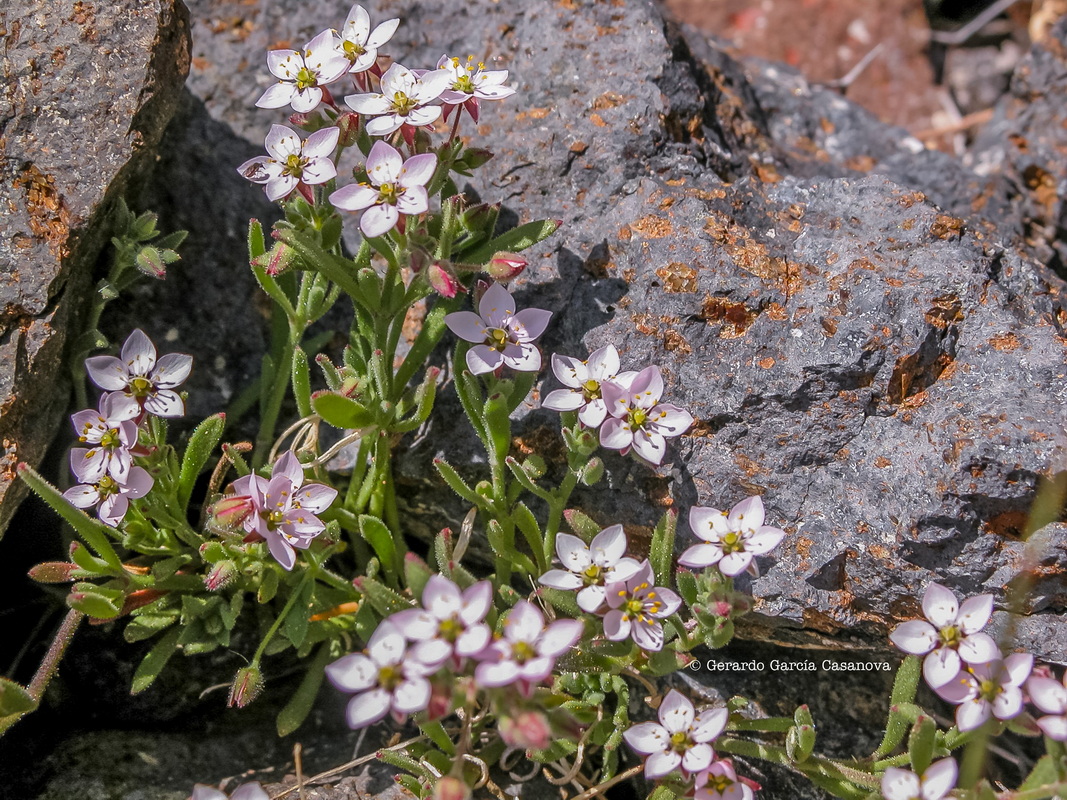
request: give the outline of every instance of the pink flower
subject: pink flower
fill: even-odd
[[[468,111],[474,121],[478,122],[479,112],[479,100],[501,100],[515,94],[515,89],[504,85],[508,77],[508,70],[485,70],[484,63],[479,62],[475,65],[473,56],[468,56],[465,63],[458,58],[443,55],[436,66],[449,74],[448,88],[440,94],[440,102],[449,105],[463,105]]]
[[[1067,673],[1065,673],[1063,683],[1059,682],[1049,677],[1031,677],[1027,684],[1027,690],[1034,705],[1042,711],[1049,715],[1037,720],[1037,724],[1046,735],[1057,741],[1067,741]]]
[[[928,621],[918,620],[906,622],[896,627],[890,636],[891,642],[904,652],[915,655],[926,655],[923,667],[925,679],[932,688],[937,689],[955,678],[959,672],[963,661],[973,665],[989,662],[1001,656],[996,644],[990,635],[978,632],[989,622],[993,607],[992,594],[984,594],[968,599],[960,606],[951,591],[936,583],[931,583],[924,594],[922,607]]]
[[[94,483],[107,473],[119,483],[126,482],[133,464],[130,450],[137,442],[138,428],[134,419],[142,412],[136,400],[121,393],[104,394],[100,401],[98,410],[87,409],[72,415],[71,419],[80,441],[89,444],[91,448],[76,448],[71,451],[71,467],[78,480],[83,483]]]
[[[607,416],[608,411],[602,393],[602,384],[607,381],[614,381],[624,386],[628,385],[638,373],[630,371],[619,375],[620,363],[619,355],[614,345],[608,345],[592,352],[586,362],[553,353],[551,360],[552,370],[558,380],[569,388],[553,390],[542,400],[542,407],[561,412],[577,410],[580,421],[589,428],[598,428]]]
[[[98,506],[98,515],[101,521],[115,528],[128,512],[130,499],[138,499],[144,497],[153,486],[154,480],[150,474],[141,467],[134,466],[130,469],[125,481],[121,483],[110,475],[104,474],[95,480],[90,480],[66,490],[63,495],[72,505],[82,509]]]
[[[432,177],[437,165],[437,156],[431,153],[416,155],[404,161],[398,151],[384,141],[377,141],[371,149],[366,167],[370,183],[351,184],[331,193],[329,200],[335,207],[349,211],[364,211],[360,224],[361,231],[368,237],[380,236],[395,228],[401,214],[418,215],[428,211],[428,195],[425,186]]]
[[[1022,686],[1029,676],[1033,665],[1033,658],[1030,654],[1020,653],[983,664],[972,665],[960,671],[954,679],[936,689],[938,695],[947,701],[957,705],[956,722],[959,732],[965,732],[976,729],[993,716],[1002,720],[1012,719],[1023,711]]]
[[[182,383],[189,375],[192,364],[192,357],[184,354],[166,354],[157,360],[155,347],[149,338],[139,329],[135,329],[123,344],[119,358],[111,356],[98,356],[87,359],[85,365],[91,379],[102,389],[112,392],[120,392],[136,400],[146,411],[159,417],[178,417],[184,415],[184,404],[182,399],[173,389]]]
[[[426,663],[442,663],[451,658],[454,663],[481,653],[490,642],[492,632],[484,620],[492,604],[493,590],[490,581],[480,581],[461,592],[457,585],[441,575],[432,575],[424,588],[422,598],[423,608],[415,608],[394,613],[389,619],[405,637],[415,643],[412,651],[417,658]]]
[[[435,671],[439,665],[426,664],[408,653],[404,636],[390,620],[386,619],[380,623],[370,639],[364,652],[344,656],[326,667],[325,672],[332,684],[341,691],[355,693],[348,704],[346,713],[347,723],[353,730],[366,727],[382,719],[391,711],[398,722],[406,716],[425,709],[430,702],[431,686],[427,676]]]
[[[537,372],[541,365],[541,353],[532,343],[543,333],[552,315],[549,311],[530,307],[516,313],[514,299],[502,285],[494,283],[486,290],[479,303],[479,315],[469,311],[452,312],[444,317],[445,323],[457,336],[476,345],[468,350],[466,357],[467,368],[475,375],[489,373],[504,365],[517,371]]]
[[[700,568],[716,565],[723,574],[732,577],[740,574],[751,567],[755,571],[754,556],[767,553],[781,542],[785,535],[784,530],[764,525],[765,511],[760,496],[756,495],[738,503],[728,513],[711,508],[693,507],[689,515],[690,526],[696,536],[707,543],[695,545],[687,549],[678,560],[679,565]]]
[[[608,639],[617,641],[631,637],[640,648],[647,651],[660,651],[665,641],[661,621],[677,611],[682,599],[670,589],[653,586],[654,579],[651,564],[646,560],[640,566],[637,572],[623,582],[609,584],[606,588],[606,599],[611,610],[604,616],[604,630]]]
[[[266,539],[270,554],[288,571],[295,565],[295,549],[307,549],[314,538],[323,532],[325,525],[316,515],[325,511],[337,496],[337,490],[319,483],[304,484],[304,470],[293,451],[288,451],[275,463],[270,480],[253,473],[235,480],[231,486],[237,498],[248,497],[248,513],[244,514],[241,523],[243,528],[257,539]]]
[[[351,63],[348,73],[361,73],[373,67],[377,60],[378,50],[391,39],[401,20],[394,18],[381,23],[371,31],[369,14],[362,6],[353,5],[335,43],[338,50]]]
[[[688,430],[694,420],[688,412],[674,405],[658,403],[664,389],[659,367],[650,366],[638,373],[628,385],[615,381],[604,381],[600,387],[609,416],[600,427],[600,444],[606,448],[618,450],[625,455],[631,448],[643,459],[655,465],[661,464],[665,453],[665,437],[676,437]]]
[[[725,728],[729,714],[727,708],[710,708],[696,715],[691,701],[676,690],[671,690],[663,699],[658,713],[660,724],[648,722],[632,726],[622,736],[632,749],[645,756],[645,774],[648,779],[657,779],[680,768],[685,773],[698,773],[710,767],[714,754],[710,744]]]
[[[543,613],[529,601],[521,600],[510,611],[504,623],[503,635],[491,644],[480,657],[484,660],[476,667],[475,678],[478,685],[489,688],[495,688],[517,683],[524,692],[529,694],[535,685],[548,678],[557,658],[576,644],[582,635],[583,624],[580,620],[558,619],[546,628]]]
[[[291,105],[294,111],[304,113],[317,109],[325,94],[322,87],[337,80],[350,70],[351,62],[335,45],[333,32],[327,29],[314,37],[301,52],[285,49],[268,52],[267,62],[270,72],[279,79],[278,83],[268,88],[256,102],[257,107],[271,109]]]
[[[269,796],[258,781],[240,785],[229,795],[216,788],[200,784],[195,785],[190,800],[228,800],[249,800],[269,800]]]
[[[697,775],[695,782],[694,800],[754,800],[754,791],[743,780],[739,780],[730,760],[718,760],[711,764],[708,769]]]
[[[888,768],[882,778],[881,788],[884,800],[942,800],[955,785],[958,774],[957,763],[951,758],[945,758],[930,765],[921,777],[907,770],[894,767]]]
[[[328,127],[315,132],[302,142],[296,131],[281,125],[272,125],[264,144],[270,156],[258,156],[242,164],[237,170],[242,176],[257,184],[265,184],[267,197],[273,201],[287,197],[299,186],[323,184],[336,177],[336,167],[331,159],[337,144],[340,132],[337,127]]]
[[[624,581],[640,569],[639,563],[634,559],[624,556],[628,544],[621,525],[613,525],[599,532],[588,546],[581,538],[564,533],[558,534],[556,540],[556,553],[564,568],[550,570],[539,578],[540,584],[562,590],[579,590],[576,599],[580,608],[587,613],[594,613],[605,603],[605,584]]]
[[[346,103],[354,112],[374,118],[366,122],[365,129],[370,136],[385,136],[405,125],[417,127],[431,125],[441,116],[442,111],[439,106],[428,105],[436,100],[449,83],[451,74],[446,70],[434,70],[420,75],[395,62],[381,77],[381,92],[349,95],[344,98]]]

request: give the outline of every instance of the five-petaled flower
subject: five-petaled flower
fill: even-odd
[[[479,581],[462,592],[457,585],[443,576],[434,574],[430,577],[424,588],[422,598],[423,608],[406,609],[395,613],[388,618],[408,639],[415,643],[412,651],[415,657],[426,663],[441,663],[450,658],[455,666],[465,658],[477,656],[489,644],[492,632],[484,620],[492,605],[493,591],[491,581]]]
[[[660,465],[665,454],[665,437],[676,437],[685,432],[693,423],[693,417],[686,411],[674,405],[658,403],[664,388],[659,366],[652,365],[636,374],[630,382],[605,381],[600,386],[609,416],[600,427],[600,444],[606,448],[618,450],[625,454],[632,448],[637,455],[655,465]]]
[[[1037,720],[1037,725],[1050,738],[1062,742],[1067,740],[1067,673],[1065,673],[1062,683],[1050,677],[1038,676],[1031,677],[1027,683],[1027,690],[1034,705],[1048,715]]]
[[[924,594],[922,607],[928,621],[918,620],[906,622],[896,627],[890,635],[892,643],[906,653],[926,656],[923,666],[924,677],[931,688],[937,689],[955,678],[960,671],[963,662],[970,664],[983,664],[1000,657],[1000,652],[994,640],[987,634],[980,632],[990,619],[993,607],[992,594],[979,595],[968,599],[961,606],[951,591],[936,583],[930,583]]]
[[[673,688],[664,698],[658,710],[659,724],[651,722],[641,723],[628,729],[622,736],[632,749],[645,756],[645,776],[650,779],[657,779],[678,769],[690,774],[701,772],[711,765],[714,753],[710,744],[725,728],[729,714],[727,708],[707,708],[697,716],[691,701]]]
[[[731,761],[727,760],[718,760],[696,776],[693,800],[753,800],[754,795],[753,789],[737,776]]]
[[[336,167],[331,159],[337,144],[340,132],[337,127],[327,127],[313,133],[303,142],[296,132],[285,126],[274,124],[266,138],[264,144],[270,156],[258,156],[247,161],[238,168],[238,172],[244,177],[257,184],[265,184],[266,196],[272,201],[285,198],[301,185],[306,186],[322,184],[336,177]]]
[[[542,400],[542,407],[561,412],[577,410],[579,419],[586,427],[597,429],[609,414],[603,397],[602,386],[606,381],[614,381],[623,386],[629,385],[638,373],[630,372],[619,374],[620,366],[619,354],[613,345],[607,345],[594,351],[585,362],[574,358],[553,354],[551,360],[552,370],[558,380],[569,388],[553,390]]]
[[[139,329],[134,329],[123,345],[118,358],[111,356],[96,356],[86,360],[85,365],[91,379],[101,388],[110,392],[120,392],[135,399],[148,412],[159,417],[178,417],[184,414],[184,404],[182,398],[173,389],[181,384],[188,376],[192,365],[192,357],[184,354],[166,354],[157,360],[156,349],[150,339]]]
[[[366,169],[370,183],[351,184],[331,193],[329,200],[337,208],[349,211],[363,211],[359,226],[366,237],[380,236],[395,228],[401,214],[411,216],[428,211],[428,195],[426,187],[437,166],[437,156],[431,153],[416,155],[404,161],[398,151],[384,141],[378,141],[372,147],[367,160]]]
[[[257,107],[272,109],[290,105],[295,112],[305,113],[316,109],[324,97],[323,87],[337,80],[350,70],[351,62],[335,45],[333,30],[325,30],[312,39],[302,51],[283,49],[268,52],[267,62],[269,70],[280,81],[267,89],[256,102]]]
[[[469,311],[452,312],[444,317],[445,324],[460,338],[476,344],[467,351],[466,366],[474,375],[492,372],[503,364],[517,371],[537,372],[541,365],[541,353],[533,343],[544,331],[552,314],[546,310],[531,308],[516,312],[513,297],[502,285],[493,283],[486,291],[479,302],[479,315]]]
[[[274,465],[270,479],[252,473],[235,480],[232,485],[234,498],[247,498],[248,513],[243,515],[242,526],[254,540],[265,539],[271,554],[286,570],[291,570],[296,562],[294,548],[307,549],[314,538],[323,532],[325,525],[316,515],[326,511],[338,493],[331,487],[316,483],[304,484],[304,469],[293,451],[287,451]]]
[[[120,482],[108,474],[103,474],[95,480],[88,480],[65,491],[62,495],[76,507],[83,509],[98,506],[98,518],[109,526],[116,527],[125,516],[129,508],[129,500],[143,498],[152,488],[155,479],[142,467],[132,466],[124,482]]]
[[[765,514],[761,498],[757,495],[748,498],[734,506],[729,513],[712,508],[694,507],[690,509],[689,520],[694,534],[705,542],[688,548],[678,559],[678,563],[684,566],[700,568],[716,565],[724,575],[733,577],[740,574],[751,567],[755,571],[754,556],[765,554],[779,544],[785,536],[785,531],[764,524]]]
[[[882,778],[881,787],[883,797],[887,800],[942,800],[955,785],[958,774],[958,768],[954,758],[945,758],[930,765],[923,773],[921,777],[910,771],[895,767],[888,768]]]
[[[475,678],[478,685],[489,688],[501,687],[517,683],[525,694],[531,693],[534,686],[549,677],[558,657],[574,646],[582,635],[583,623],[579,620],[559,618],[546,627],[543,613],[529,601],[521,600],[510,611],[504,623],[502,636],[496,640],[478,657],[482,659],[475,672]]]
[[[371,637],[364,652],[344,656],[326,667],[326,675],[337,689],[354,694],[347,706],[347,723],[353,729],[363,728],[382,719],[391,711],[397,721],[402,721],[405,716],[426,709],[431,697],[431,684],[426,677],[436,671],[440,664],[427,664],[408,652],[405,637],[390,620],[386,619],[380,623]]]
[[[448,88],[440,94],[440,101],[449,106],[463,105],[474,121],[478,121],[479,113],[478,100],[501,100],[515,94],[515,89],[504,85],[508,77],[508,70],[486,70],[483,62],[474,63],[474,56],[468,56],[465,63],[458,58],[443,55],[436,66],[449,74]]]
[[[369,15],[363,7],[354,4],[334,44],[338,50],[350,62],[349,73],[361,73],[373,67],[377,59],[378,49],[389,41],[399,25],[400,20],[395,18],[384,21],[371,30]]]
[[[581,538],[565,533],[558,533],[556,540],[556,552],[564,569],[551,569],[537,580],[545,586],[562,590],[579,590],[576,598],[578,606],[587,613],[594,613],[605,603],[605,586],[609,583],[624,581],[640,570],[640,564],[633,558],[625,557],[627,542],[621,525],[613,525],[599,532],[588,546]]]
[[[962,669],[954,679],[936,689],[937,694],[950,703],[957,704],[955,719],[959,732],[967,732],[978,728],[992,716],[1004,721],[1013,718],[1022,712],[1024,702],[1021,688],[1029,676],[1033,665],[1033,657],[1025,652],[1007,656],[1003,661],[998,659],[982,664],[971,665]]]
[[[374,136],[384,136],[394,132],[404,125],[417,127],[431,125],[441,116],[442,110],[440,106],[430,105],[448,85],[451,77],[447,70],[438,69],[420,75],[395,62],[381,77],[381,92],[347,95],[344,102],[355,112],[372,118],[366,121],[365,128],[368,134]]]
[[[653,585],[654,580],[652,567],[647,559],[640,566],[637,572],[624,581],[610,584],[606,588],[606,599],[610,609],[604,617],[604,631],[609,640],[623,640],[630,636],[640,648],[647,651],[660,651],[665,641],[661,620],[667,618],[681,606],[681,598],[670,589]]]
[[[137,443],[138,429],[135,419],[141,412],[140,407],[136,400],[120,392],[104,394],[99,403],[99,410],[88,409],[75,413],[71,418],[80,442],[90,444],[90,448],[74,448],[71,452],[71,469],[81,483],[95,483],[107,473],[119,483],[125,483],[133,464],[130,449]]]

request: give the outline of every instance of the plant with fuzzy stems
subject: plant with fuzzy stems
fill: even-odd
[[[497,206],[470,202],[456,187],[490,157],[461,120],[480,114],[479,101],[521,102],[505,71],[441,60],[437,69],[381,68],[376,59],[397,28],[392,19],[371,29],[369,12],[356,6],[338,31],[328,27],[302,48],[265,57],[277,81],[258,103],[301,111],[269,136],[268,152],[240,168],[282,204],[284,217],[268,235],[255,220],[249,227],[249,266],[275,310],[273,346],[246,404],[203,421],[176,447],[167,423],[186,408],[178,388],[192,366],[187,355],[158,353],[140,331],[115,353],[93,355],[85,368],[101,389],[118,394],[74,416],[87,450],[71,460],[80,483],[65,495],[24,465],[20,474],[77,532],[68,560],[35,567],[37,580],[70,584],[68,622],[31,686],[0,682],[0,727],[34,707],[80,619],[120,620],[128,641],[152,640],[132,689],[144,691],[177,653],[189,656],[258,641],[231,683],[230,705],[247,706],[271,678],[298,662],[305,677],[277,718],[281,734],[299,727],[324,682],[348,694],[347,719],[354,729],[397,718],[418,725],[419,734],[376,755],[401,770],[398,781],[420,798],[480,790],[518,752],[564,782],[587,783],[586,799],[639,772],[655,782],[653,798],[751,798],[758,789],[736,758],[760,758],[791,767],[835,797],[946,796],[947,760],[1009,727],[1027,730],[1023,685],[1036,705],[1049,753],[1018,791],[997,797],[1038,800],[1064,793],[1062,684],[1045,673],[1027,679],[1028,656],[1004,653],[983,632],[993,598],[959,602],[948,589],[931,585],[924,620],[907,621],[891,637],[907,654],[898,672],[883,743],[866,759],[839,760],[817,755],[815,722],[807,705],[784,717],[750,718],[743,698],[701,708],[660,680],[692,663],[696,647],[723,647],[752,601],[735,583],[790,542],[772,493],[763,499],[732,492],[692,508],[680,566],[675,560],[677,511],[668,511],[641,544],[628,538],[623,519],[594,519],[571,504],[577,486],[594,486],[627,455],[645,469],[665,462],[694,421],[656,364],[627,363],[614,348],[550,358],[554,375],[540,388],[547,409],[561,413],[562,464],[514,450],[510,418],[532,396],[544,358],[541,341],[556,312],[517,299],[525,250],[554,233],[559,223],[543,219],[501,232]],[[485,453],[483,471],[435,460],[439,476],[469,510],[455,535],[444,518],[425,559],[415,553],[401,520],[393,471],[394,448],[428,421],[442,380],[433,355],[448,336],[453,390]],[[940,726],[915,703],[923,664],[932,683],[961,707],[958,726]],[[352,311],[339,358],[318,352],[337,332],[307,335],[343,295]],[[985,800],[992,790],[965,754],[952,792]],[[226,442],[233,417],[254,409],[260,426],[254,442]],[[642,684],[649,708],[630,703],[635,680]]]

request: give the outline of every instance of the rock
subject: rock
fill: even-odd
[[[0,408],[4,412],[0,421],[0,532],[26,490],[13,476],[16,462],[38,463],[52,439],[68,401],[65,346],[81,325],[80,316],[87,304],[96,260],[109,235],[109,211],[150,159],[174,108],[178,90],[188,69],[188,27],[186,11],[178,0],[146,0],[117,3],[53,3],[42,0],[18,0],[0,13],[0,36],[5,41],[2,65],[5,92],[0,114],[0,228]]]

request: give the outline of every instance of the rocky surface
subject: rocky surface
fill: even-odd
[[[79,329],[78,315],[87,305],[97,256],[109,237],[108,214],[153,153],[171,115],[189,64],[188,23],[185,8],[176,0],[133,0],[111,3],[17,0],[0,11],[1,69],[4,88],[0,102],[0,460],[0,532],[26,491],[13,477],[17,461],[37,463],[52,440],[67,403],[64,351],[67,338]]]

